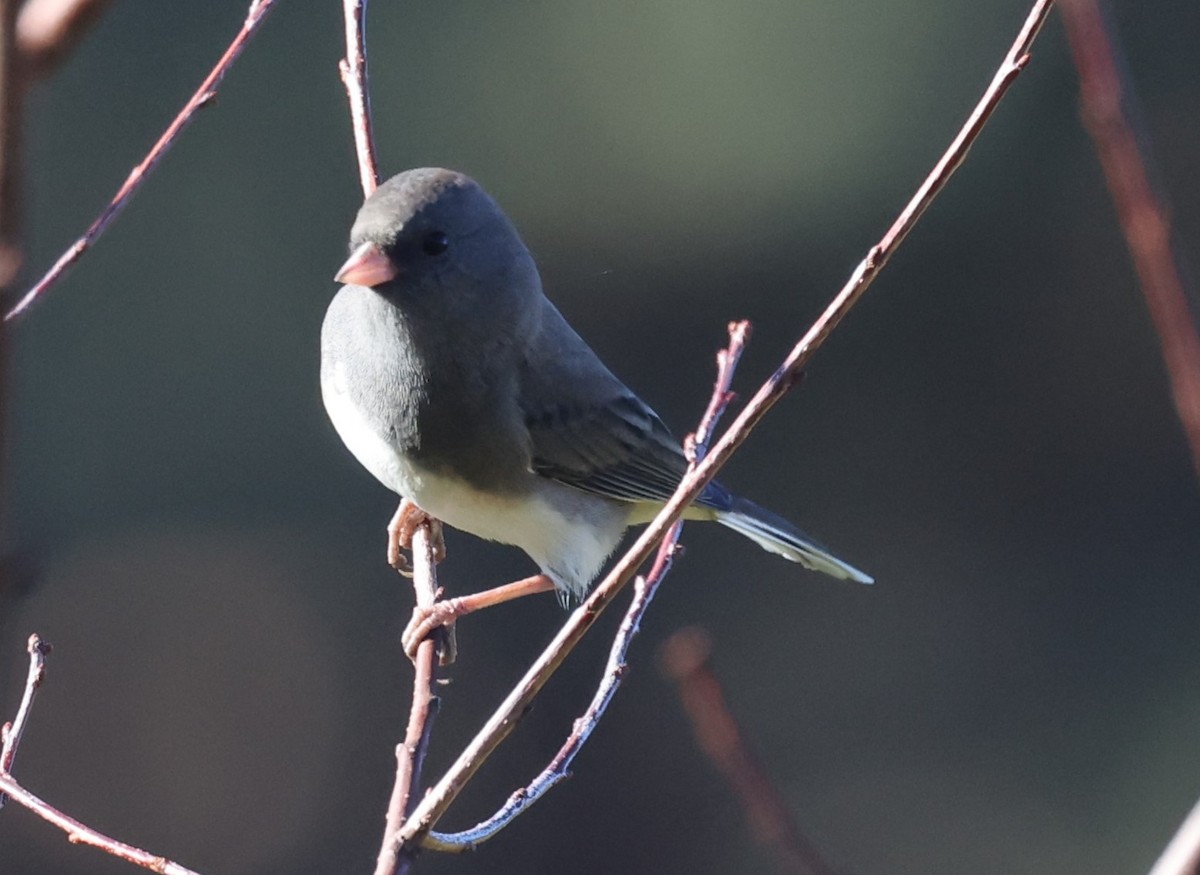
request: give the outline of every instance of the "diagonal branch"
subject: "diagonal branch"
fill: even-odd
[[[770,408],[792,387],[813,355],[859,299],[960,164],[1006,92],[1028,62],[1028,53],[1052,6],[1052,0],[1037,0],[988,88],[941,159],[879,243],[872,248],[824,312],[761,387],[710,452],[682,482],[672,498],[588,598],[572,615],[439,782],[431,788],[397,837],[398,844],[421,843],[481,765],[511,731],[541,689],[602,612],[653,551],[657,543],[739,447]]]
[[[3,744],[0,754],[0,799],[6,797],[64,831],[71,843],[91,845],[113,856],[163,875],[199,875],[197,873],[165,858],[127,844],[99,832],[67,815],[25,789],[11,774],[12,764],[24,729],[29,717],[35,695],[44,678],[45,657],[51,648],[35,634],[30,637],[27,649],[31,658],[24,693],[15,719],[3,727]]]
[[[1189,307],[1185,282],[1172,246],[1169,213],[1165,198],[1155,191],[1147,167],[1151,160],[1145,135],[1137,131],[1126,107],[1132,95],[1132,85],[1123,79],[1116,55],[1115,39],[1096,0],[1070,0],[1062,5],[1062,18],[1079,77],[1083,119],[1094,142],[1142,290],[1161,346],[1174,404],[1191,450],[1194,469],[1200,475],[1200,346],[1195,315]]]
[[[1200,870],[1200,801],[1191,810],[1150,871],[1149,875],[1196,875]]]
[[[790,875],[834,875],[835,871],[798,827],[778,789],[753,753],[729,707],[711,663],[711,641],[705,631],[697,627],[689,627],[675,632],[660,650],[663,673],[676,683],[682,704],[693,725],[697,743],[729,783],[740,800],[750,826],[758,841],[774,852],[781,871]]]
[[[212,101],[223,78],[273,8],[275,0],[252,0],[247,15],[240,30],[217,63],[144,158],[133,170],[108,205],[80,238],[65,251],[50,269],[4,316],[4,321],[10,321],[24,312],[43,294],[62,278],[66,273],[95,242],[119,215],[198,111]]]
[[[679,550],[678,541],[682,528],[682,521],[676,521],[661,544],[649,575],[634,580],[634,595],[615,636],[600,684],[591,702],[556,755],[541,773],[525,787],[515,792],[497,812],[471,829],[452,834],[430,833],[422,847],[447,852],[461,852],[471,850],[498,834],[553,787],[569,776],[569,769],[576,756],[589,739],[616,693],[627,670],[626,656],[643,618]],[[741,321],[728,324],[730,344],[717,353],[717,375],[710,400],[696,432],[688,437],[686,443],[691,469],[703,457],[717,421],[734,396],[731,386],[735,371],[750,333],[750,322]]]

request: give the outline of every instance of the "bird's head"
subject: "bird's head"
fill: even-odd
[[[442,302],[454,307],[476,303],[488,309],[506,304],[505,299],[541,289],[532,259],[511,222],[476,182],[461,173],[438,168],[422,168],[403,172],[381,184],[360,209],[350,235],[350,256],[337,273],[337,282],[370,287],[385,295],[403,292],[427,297],[432,295],[481,300],[458,300]]]

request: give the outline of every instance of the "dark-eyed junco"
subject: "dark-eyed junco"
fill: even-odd
[[[466,611],[523,593],[554,588],[566,595],[582,597],[628,526],[648,522],[677,487],[688,466],[680,446],[658,416],[607,369],[544,295],[536,265],[511,222],[479,185],[461,173],[430,168],[405,171],[382,184],[361,207],[350,235],[351,256],[336,276],[344,284],[329,306],[322,330],[321,388],[329,417],[350,451],[383,484],[433,517],[483,538],[521,547],[542,572],[495,595],[449,600],[411,631],[405,647]],[[835,577],[870,584],[872,578],[828,553],[791,524],[713,482],[689,510],[687,519],[715,520],[781,556]],[[392,529],[408,535],[403,504]]]

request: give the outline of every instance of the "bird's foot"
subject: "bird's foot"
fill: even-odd
[[[411,576],[409,564],[401,551],[411,549],[413,536],[420,525],[429,522],[434,561],[441,562],[446,555],[442,524],[423,510],[409,499],[405,498],[401,502],[387,528],[388,535],[387,556],[389,565],[405,576]]]
[[[454,663],[457,653],[457,645],[454,625],[457,619],[473,610],[460,598],[441,600],[442,589],[438,588],[435,602],[427,607],[419,606],[414,608],[413,615],[401,638],[401,642],[406,655],[414,662],[419,645],[432,634],[437,636],[439,664],[443,666]]]

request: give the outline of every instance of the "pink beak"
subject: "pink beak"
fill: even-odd
[[[341,267],[335,277],[335,281],[345,284],[373,287],[394,279],[399,273],[398,268],[375,243],[365,243],[358,247]]]

